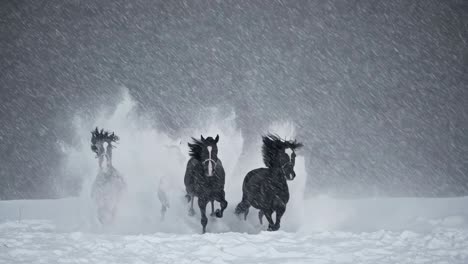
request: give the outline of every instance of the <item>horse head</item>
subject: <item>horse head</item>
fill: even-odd
[[[213,176],[218,162],[218,149],[217,144],[219,140],[219,134],[214,138],[210,137],[204,138],[202,134],[199,140],[192,137],[193,143],[188,143],[190,150],[190,156],[191,156],[197,159],[202,163],[203,167],[204,176],[209,177]]]
[[[262,137],[263,141],[262,153],[264,162],[267,167],[280,169],[283,176],[288,180],[292,180],[295,178],[296,174],[294,170],[296,154],[295,150],[303,146],[303,145],[295,140],[294,141],[290,140],[284,140],[277,136],[270,134]]]
[[[99,163],[99,167],[102,168],[102,163],[105,157],[107,163],[107,167],[112,167],[112,148],[114,147],[111,143],[119,141],[119,137],[112,132],[104,131],[103,129],[99,130],[96,126],[96,130],[91,131],[92,138],[91,136],[91,149],[97,156]]]

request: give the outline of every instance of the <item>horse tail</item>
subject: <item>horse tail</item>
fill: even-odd
[[[235,214],[237,215],[244,214],[248,214],[248,211],[250,206],[250,202],[246,199],[245,194],[243,194],[243,197],[241,202],[236,206],[235,210]]]
[[[192,200],[192,196],[188,194],[188,191],[186,195],[185,196],[186,201],[187,199],[187,203],[188,203]]]

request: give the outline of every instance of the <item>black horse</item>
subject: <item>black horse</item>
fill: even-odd
[[[206,214],[206,206],[208,202],[212,202],[212,212],[215,208],[213,203],[215,200],[219,202],[221,206],[221,210],[217,209],[214,213],[216,217],[221,218],[228,204],[228,203],[225,199],[224,184],[225,186],[225,173],[221,161],[218,157],[218,151],[217,144],[219,140],[219,136],[218,134],[214,140],[211,136],[205,139],[202,135],[200,141],[192,137],[193,143],[187,143],[190,149],[189,154],[192,158],[188,161],[184,181],[187,194],[186,196],[189,202],[191,201],[190,215],[194,215],[193,204],[194,195],[198,197],[198,203],[201,214],[201,223],[203,227],[203,233],[205,233],[208,220]]]
[[[115,147],[111,144],[118,141],[120,139],[114,133],[110,133],[101,129],[100,132],[97,127],[95,130],[91,132],[92,136],[91,141],[91,150],[96,154],[96,158],[98,158],[99,171],[93,184],[91,195],[97,205],[99,221],[103,224],[109,224],[114,220],[119,202],[126,188],[126,184],[124,179],[118,171],[112,166],[112,149]],[[106,161],[105,165],[102,164]]]
[[[295,141],[287,141],[283,140],[277,136],[270,134],[262,137],[263,141],[262,151],[264,164],[268,168],[260,168],[250,171],[246,176],[243,183],[243,195],[242,200],[236,207],[235,212],[237,215],[244,214],[245,220],[249,211],[249,207],[252,206],[260,210],[259,215],[260,223],[262,223],[262,217],[265,215],[269,223],[268,231],[277,231],[280,227],[280,221],[286,209],[286,206],[289,200],[289,192],[287,180],[293,180],[296,175],[294,171],[295,161],[295,150],[303,146]],[[272,212],[276,212],[276,223],[272,222]]]

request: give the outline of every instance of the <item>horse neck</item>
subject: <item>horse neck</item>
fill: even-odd
[[[107,153],[103,154],[104,155],[99,156],[98,160],[98,164],[100,169],[103,169],[103,165],[104,159],[106,162],[106,166],[107,168],[111,168],[112,166],[112,156]]]
[[[112,145],[109,143],[106,149],[106,153],[107,157],[111,164],[112,162]]]
[[[108,155],[106,156],[107,160],[107,165],[108,167],[112,167],[112,160],[111,156]]]
[[[281,167],[272,167],[271,169],[270,167],[272,178],[277,180],[279,182],[287,184],[286,178],[283,171]]]

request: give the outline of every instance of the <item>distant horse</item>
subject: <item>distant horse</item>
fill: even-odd
[[[164,220],[166,212],[170,206],[169,200],[166,192],[164,187],[166,187],[164,183],[165,179],[166,178],[161,178],[159,182],[159,184],[157,192],[158,198],[161,204],[161,220]]]
[[[116,169],[112,166],[112,149],[115,147],[111,144],[118,141],[119,137],[102,129],[99,131],[98,128],[91,132],[92,136],[91,141],[91,150],[97,155],[99,167],[99,171],[93,184],[91,194],[97,205],[98,215],[99,221],[103,224],[109,224],[114,220],[118,204],[122,195],[126,188],[126,184],[124,179]],[[104,160],[107,163],[103,166]]]
[[[295,161],[295,150],[303,146],[295,141],[287,141],[283,140],[277,136],[270,134],[262,137],[263,141],[263,145],[262,149],[263,159],[266,168],[260,168],[250,171],[246,176],[243,183],[243,195],[242,200],[236,207],[235,212],[237,215],[244,214],[244,219],[246,219],[249,212],[249,207],[252,206],[260,210],[259,215],[260,223],[262,223],[262,217],[265,215],[269,223],[268,231],[275,231],[279,229],[281,218],[286,210],[286,206],[289,200],[289,192],[287,180],[293,180],[296,175],[294,171]],[[276,223],[272,222],[272,212],[276,212]]]
[[[224,184],[225,186],[225,172],[221,161],[218,157],[218,151],[217,144],[219,140],[219,136],[218,134],[214,140],[211,136],[205,139],[202,135],[200,141],[192,137],[193,143],[187,143],[190,149],[189,154],[191,157],[187,164],[184,180],[187,194],[186,196],[188,201],[192,203],[189,212],[190,215],[194,215],[193,204],[194,196],[198,196],[198,203],[201,214],[201,222],[203,229],[203,233],[205,233],[208,220],[206,214],[206,206],[208,202],[212,202],[212,212],[216,217],[221,218],[228,204],[228,203],[225,199]],[[215,200],[219,202],[222,210],[218,209],[214,212],[214,202]]]
[[[177,192],[179,188],[179,185],[175,186],[174,181],[174,176],[171,177],[172,173],[169,173],[169,175],[161,175],[159,182],[159,187],[158,185],[157,193],[161,206],[161,220],[164,220],[167,211],[170,207],[170,201],[169,197],[168,192]],[[181,147],[182,141],[178,141],[180,142],[177,144],[166,145],[164,146],[168,152],[168,156],[169,155],[174,158],[176,162],[181,164],[185,162],[186,158],[182,151],[181,152]]]

